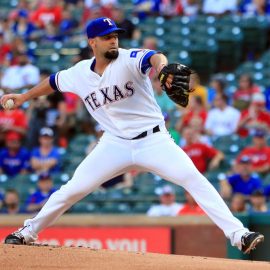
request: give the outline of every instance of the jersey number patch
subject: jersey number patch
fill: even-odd
[[[138,49],[140,50],[135,50],[130,53],[130,57],[132,58],[136,58],[138,53],[144,50],[142,49]]]

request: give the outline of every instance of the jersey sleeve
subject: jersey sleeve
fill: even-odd
[[[63,70],[51,75],[49,81],[51,86],[55,91],[64,92],[71,92],[76,94],[75,90],[74,79],[75,75],[76,77],[76,72],[75,67],[72,67],[66,70]]]
[[[154,50],[142,49],[132,49],[128,50],[128,56],[127,54],[128,60],[128,62],[133,69],[138,72],[142,75],[148,75],[149,71],[152,66],[150,62],[150,60],[151,56],[157,53],[159,53],[158,52]]]

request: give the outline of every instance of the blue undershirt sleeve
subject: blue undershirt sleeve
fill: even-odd
[[[144,74],[146,74],[147,70],[152,67],[152,66],[150,62],[150,60],[151,56],[159,52],[152,50],[150,51],[146,54],[144,56],[142,60],[141,67],[141,72]]]
[[[53,89],[56,91],[60,91],[59,90],[56,84],[56,79],[55,81],[56,77],[56,74],[51,74],[53,75],[50,75],[49,81],[50,85],[52,88]]]

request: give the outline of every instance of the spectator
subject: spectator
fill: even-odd
[[[240,160],[243,156],[247,156],[250,158],[251,162],[251,170],[258,173],[262,174],[266,174],[270,172],[270,148],[267,144],[266,138],[266,134],[265,130],[257,129],[254,133],[252,140],[252,145],[250,146],[245,147],[240,153],[237,159]]]
[[[191,87],[195,90],[191,92],[189,96],[192,97],[199,96],[201,98],[202,104],[204,108],[207,108],[207,92],[207,88],[201,84],[200,78],[198,74],[197,73],[193,73],[195,74],[192,74],[193,87]],[[189,104],[188,106],[190,106]]]
[[[160,2],[162,1],[150,0],[134,0],[132,1],[134,5],[133,13],[141,20],[145,19],[148,15],[158,15],[160,8]]]
[[[177,216],[178,213],[182,207],[182,204],[176,202],[175,193],[172,187],[168,185],[166,185],[162,187],[161,192],[159,197],[160,203],[161,204],[151,206],[149,210],[147,211],[147,215],[152,217],[165,216]]]
[[[67,39],[72,35],[72,31],[77,27],[79,22],[78,22],[73,18],[70,10],[68,9],[64,9],[62,13],[62,18],[61,22],[59,26],[59,32],[61,33],[62,39],[62,40],[66,40]]]
[[[209,110],[205,125],[205,130],[208,135],[213,136],[223,136],[230,135],[236,132],[240,116],[240,112],[236,109],[228,105],[227,104],[227,96],[224,94],[217,94],[214,100],[214,103],[215,107]]]
[[[159,7],[160,15],[168,17],[178,16],[183,14],[183,8],[181,2],[183,1],[179,0],[161,0],[160,3]]]
[[[24,174],[29,172],[30,170],[30,163],[29,165],[30,155],[28,151],[28,150],[21,146],[21,137],[18,133],[14,132],[9,132],[6,136],[6,147],[1,150],[0,153],[0,174],[5,174],[8,176],[12,177],[17,175],[18,174]]]
[[[255,190],[262,188],[262,184],[261,179],[257,176],[252,175],[252,170],[250,157],[243,155],[237,162],[236,169],[237,173],[231,175],[226,178],[222,179],[220,179],[220,192],[221,196],[225,199],[229,199],[232,195],[237,193],[242,195],[247,196],[251,195]]]
[[[5,66],[7,65],[9,61],[7,60],[10,58],[11,52],[11,45],[6,42],[5,43],[4,37],[4,33],[0,28],[0,64],[1,66],[5,65]]]
[[[191,121],[198,120],[201,124],[202,128],[204,126],[207,116],[207,111],[204,106],[202,100],[200,96],[191,96],[189,102],[189,107],[188,105],[187,109],[183,110],[183,114],[181,118],[179,120],[176,125],[176,129],[180,131],[185,127],[190,125]]]
[[[67,93],[63,93],[64,98],[64,102],[63,107],[61,105],[61,112],[63,112],[59,114],[62,116],[58,118],[58,129],[62,132],[58,132],[59,136],[58,142],[59,146],[64,147],[64,148],[68,146],[69,141],[76,132],[77,131],[78,123],[78,113],[82,108],[82,103],[79,97],[76,95],[70,92],[65,92]],[[61,122],[60,118],[65,119],[61,124]]]
[[[70,106],[71,100],[72,94],[68,93],[63,95],[61,92],[56,93],[56,92],[46,97],[40,97],[32,101],[31,102],[27,111],[28,116],[29,120],[29,129],[27,135],[27,144],[28,148],[32,148],[38,146],[39,142],[39,131],[43,126],[47,126],[51,128],[55,131],[55,143],[65,147],[70,136],[69,132],[69,128],[74,124],[74,116],[72,119],[72,115],[68,120],[68,111],[67,107]],[[50,72],[47,70],[41,70],[41,81],[49,76]],[[74,111],[80,106],[73,108]],[[64,102],[68,99],[68,102]],[[74,99],[77,100],[77,98]]]
[[[19,0],[15,8],[13,8],[10,12],[8,17],[11,19],[13,19],[17,18],[19,12],[22,11],[27,12],[31,10],[31,4],[33,4],[33,2],[38,2],[36,1],[20,0]]]
[[[21,214],[25,213],[25,211],[20,205],[19,195],[17,191],[14,189],[9,189],[5,192],[3,206],[1,213],[4,214]]]
[[[99,3],[103,6],[110,7],[118,4],[118,0],[103,0],[99,1],[93,0],[84,0],[84,5],[89,8],[91,8],[95,3]]]
[[[120,41],[122,40],[120,39],[139,40],[140,36],[140,32],[138,28],[127,18],[125,16],[123,8],[119,5],[114,5],[112,9],[112,13],[111,15],[113,20],[116,22],[117,26],[126,30],[124,33],[120,33],[119,36]]]
[[[185,195],[186,201],[183,206],[178,213],[178,215],[182,216],[183,215],[206,215],[205,213],[200,207],[191,195],[186,190]]]
[[[23,138],[26,133],[28,125],[26,115],[24,111],[20,109],[8,110],[4,110],[0,109],[0,145],[4,145],[5,136],[10,132],[15,132],[22,136]]]
[[[26,203],[26,211],[29,213],[38,212],[43,206],[51,195],[51,194],[55,192],[56,190],[53,186],[53,181],[50,174],[46,173],[43,173],[39,175],[38,182],[38,188],[27,198]]]
[[[19,66],[20,64],[20,56],[26,54],[30,56],[30,52],[28,46],[28,44],[22,38],[18,36],[14,36],[11,43],[10,42],[11,48],[11,52],[8,61],[9,66],[12,65]]]
[[[144,38],[143,41],[143,45],[142,47],[146,49],[153,50],[157,50],[158,48],[158,41],[156,37],[152,36],[148,36]]]
[[[2,88],[7,92],[19,92],[23,90],[32,88],[34,86],[39,82],[40,78],[39,69],[35,66],[31,64],[28,57],[26,53],[21,53],[18,57],[18,63],[17,65],[13,65],[7,68],[4,72],[1,81]]]
[[[55,92],[47,97],[47,107],[45,111],[45,125],[51,128],[55,131],[55,141],[60,145],[64,147],[66,147],[68,143],[67,141],[70,137],[69,130],[70,126],[69,126],[71,123],[67,121],[67,105],[65,102],[65,98],[63,94],[59,92]]]
[[[240,5],[239,8],[240,13],[247,16],[252,16],[265,15],[269,15],[270,13],[270,4],[268,0],[243,0]]]
[[[241,112],[241,116],[238,125],[238,132],[240,136],[245,137],[252,134],[253,131],[254,133],[254,129],[262,128],[269,131],[270,129],[270,113],[266,111],[265,110],[265,97],[262,93],[257,93],[252,95],[252,98],[251,103],[248,108],[249,109],[244,110]]]
[[[40,174],[45,172],[52,173],[59,172],[60,170],[60,156],[58,150],[58,148],[53,145],[54,135],[54,133],[52,129],[47,127],[43,127],[40,131],[39,141],[40,145],[38,148],[34,148],[32,152],[30,161],[31,163],[32,169],[33,169],[35,173]]]
[[[172,101],[162,89],[160,82],[156,74],[152,79],[152,83],[154,91],[154,95],[157,102],[162,112],[166,112],[169,113],[173,111],[176,107],[175,103]]]
[[[235,193],[237,194],[234,194],[231,200],[230,206],[230,210],[234,213],[245,213],[247,211],[246,204],[245,196],[241,195],[243,194]]]
[[[196,0],[181,0],[182,9],[183,15],[191,17],[193,17],[197,16],[200,10],[200,1]]]
[[[218,0],[220,1],[212,0],[204,0],[203,3],[202,7],[202,11],[204,14],[216,16],[227,15],[225,14],[235,13],[237,10],[237,0]]]
[[[233,100],[233,106],[238,109],[242,111],[242,110],[247,109],[251,102],[252,96],[253,94],[260,93],[260,89],[259,86],[255,85],[250,75],[246,74],[242,74],[239,79],[238,86],[238,87],[234,93],[232,98]]]
[[[4,15],[5,16],[1,16],[0,21],[0,29],[3,33],[3,37],[5,42],[7,43],[11,43],[14,36],[11,28],[11,20],[7,17]]]
[[[261,190],[256,190],[251,194],[250,199],[250,204],[249,213],[270,213],[266,202],[266,198],[263,191]]]
[[[26,144],[27,148],[31,149],[38,146],[39,144],[39,133],[41,128],[45,126],[46,126],[45,122],[47,107],[48,109],[48,102],[46,97],[42,96],[30,102],[30,104],[26,112],[28,116],[29,120],[29,128],[27,134],[27,139]]]
[[[41,38],[40,37],[41,42],[49,43],[50,42],[62,41],[62,40],[65,36],[61,34],[58,30],[58,27],[52,23],[47,23],[44,27],[44,29]]]
[[[84,25],[90,20],[100,17],[107,17],[111,18],[112,14],[112,8],[108,6],[103,4],[101,0],[92,0],[89,6],[85,7],[83,11],[81,24]]]
[[[195,165],[198,170],[202,173],[204,173],[208,170],[212,170],[216,168],[220,165],[220,163],[224,158],[224,154],[216,149],[208,145],[203,143],[198,140],[198,135],[194,130],[189,127],[186,127],[183,131],[183,139],[184,137],[186,143],[184,147],[182,147],[182,148],[191,159]]]
[[[31,20],[37,27],[38,28],[44,28],[47,24],[51,23],[57,26],[59,26],[60,23],[62,19],[62,9],[60,5],[58,5],[56,1],[52,0],[43,0],[41,5],[33,12]]]
[[[19,10],[18,12],[15,20],[14,23],[11,28],[14,34],[14,35],[19,36],[25,40],[28,41],[32,39],[34,31],[36,30],[35,26],[29,21],[29,15],[27,10]]]
[[[217,94],[221,94],[221,95],[225,93],[225,89],[226,85],[224,79],[217,75],[210,80],[210,82],[208,90],[208,104],[212,105]]]
[[[204,144],[206,144],[210,146],[212,146],[212,142],[210,138],[204,132],[204,126],[201,118],[195,117],[195,118],[190,120],[188,127],[190,127],[193,131],[196,135],[197,134],[198,141]],[[185,146],[186,143],[184,139],[182,138],[181,138],[179,146],[181,147]]]

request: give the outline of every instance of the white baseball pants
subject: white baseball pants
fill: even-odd
[[[224,233],[231,241],[232,245],[237,246],[241,249],[241,236],[248,231],[239,220],[234,217],[223,200],[215,189],[208,181],[196,168],[190,159],[180,147],[175,144],[164,127],[161,131],[137,140],[128,140],[117,137],[107,133],[104,134],[95,148],[82,162],[75,171],[71,180],[64,185],[57,191],[53,193],[47,202],[37,215],[33,218],[25,221],[25,225],[32,230],[33,236],[53,223],[68,209],[74,204],[93,191],[104,182],[121,173],[125,172],[129,168],[133,166],[137,166],[161,176],[163,178],[183,187],[192,195],[199,205]]]

